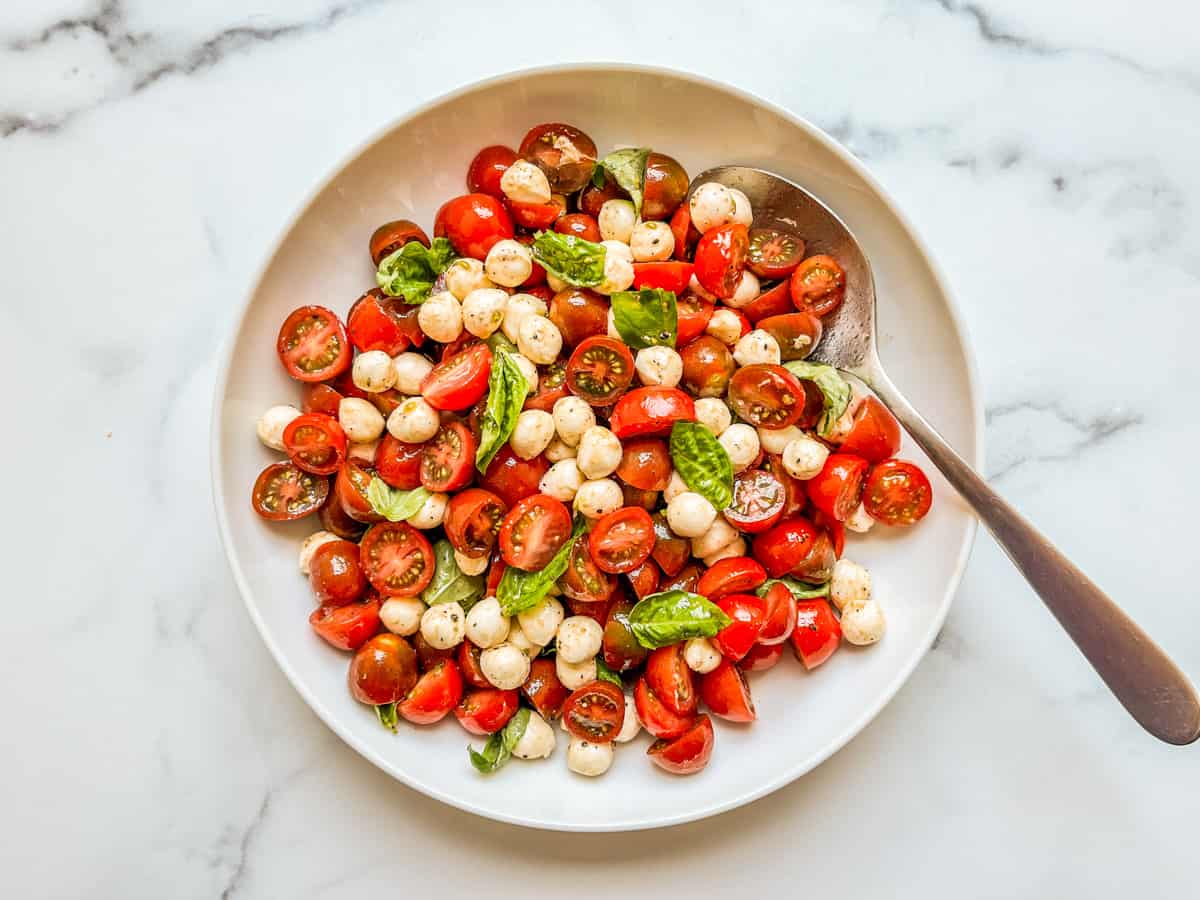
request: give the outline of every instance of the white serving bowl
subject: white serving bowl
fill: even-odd
[[[644,758],[648,736],[619,747],[612,770],[603,779],[585,779],[566,770],[564,733],[551,760],[513,763],[491,777],[478,776],[467,761],[468,736],[452,718],[430,729],[403,725],[395,735],[380,727],[372,710],[352,700],[345,683],[349,655],[334,651],[312,632],[306,620],[313,604],[309,587],[296,568],[300,539],[320,526],[313,519],[284,525],[262,521],[252,511],[248,498],[257,473],[276,456],[255,440],[254,421],[271,404],[299,402],[300,385],[286,376],[273,351],[278,327],[289,311],[303,304],[324,304],[341,314],[374,281],[366,243],[377,224],[408,217],[428,228],[440,203],[465,191],[464,176],[473,154],[490,143],[517,145],[527,128],[545,121],[565,121],[581,127],[604,152],[618,145],[650,146],[676,157],[692,175],[722,162],[761,166],[800,183],[830,206],[858,236],[873,266],[879,301],[880,352],[893,379],[963,455],[977,464],[982,460],[982,414],[967,337],[945,283],[911,226],[871,176],[844,148],[806,121],[755,96],[693,75],[643,67],[602,64],[557,67],[514,73],[473,85],[426,104],[368,140],[299,207],[250,293],[222,360],[213,414],[212,469],[218,519],[230,565],[251,616],[277,662],[313,710],[360,754],[401,781],[433,797],[480,815],[530,826],[568,830],[627,830],[662,826],[700,818],[747,803],[803,775],[853,738],[895,694],[931,645],[945,618],[975,534],[975,519],[910,441],[901,454],[923,463],[935,486],[933,512],[914,530],[876,528],[867,538],[852,535],[847,555],[869,566],[890,627],[882,643],[864,650],[845,645],[826,664],[809,674],[787,652],[780,666],[750,678],[759,717],[751,727],[717,722],[716,748],[710,766],[694,777],[668,776]]]

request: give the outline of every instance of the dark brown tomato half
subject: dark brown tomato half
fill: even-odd
[[[680,352],[683,364],[682,386],[696,397],[718,397],[724,394],[737,367],[728,347],[715,336],[704,334],[687,344]]]
[[[756,327],[769,333],[779,344],[782,360],[786,361],[803,359],[810,355],[819,343],[823,332],[823,327],[820,319],[806,312],[795,312],[781,315],[772,316],[759,320]]]
[[[635,371],[633,357],[628,347],[617,340],[603,336],[595,336],[584,339],[576,348],[567,363],[566,382],[571,392],[593,406],[605,406],[612,403],[631,384]]]
[[[325,501],[329,491],[329,482],[327,477],[306,472],[292,464],[283,462],[270,465],[262,471],[256,480],[252,493],[252,507],[264,519],[276,521],[288,521],[298,519],[317,511]]]
[[[533,127],[524,137],[518,151],[521,157],[533,163],[543,170],[553,192],[564,194],[571,194],[587,185],[592,175],[597,156],[597,149],[593,140],[580,129],[566,123],[546,123]]]
[[[580,212],[598,220],[599,212],[605,202],[612,199],[629,199],[629,195],[622,189],[609,177],[605,174],[603,187],[597,187],[593,184],[589,184],[580,194],[578,204]]]
[[[643,663],[648,654],[647,649],[641,646],[634,635],[629,622],[629,614],[635,603],[621,590],[610,608],[604,627],[602,648],[605,664],[614,671],[621,673],[634,670]]]
[[[466,556],[477,559],[488,556],[495,546],[502,521],[508,509],[501,499],[491,492],[480,488],[471,488],[452,496],[447,505],[443,525],[447,538],[455,550]]]
[[[690,542],[686,539],[678,536],[669,528],[664,514],[660,512],[653,516],[655,535],[655,543],[650,556],[659,566],[668,578],[673,578],[683,569],[691,555],[690,550]]]
[[[549,318],[558,328],[562,335],[565,345],[574,347],[587,338],[606,334],[609,302],[594,292],[579,288],[569,287],[554,295],[549,307]]]
[[[786,277],[800,264],[805,252],[805,242],[798,236],[786,231],[767,228],[754,228],[749,233],[749,247],[746,258],[747,268],[761,279],[774,280]]]
[[[686,196],[689,184],[688,174],[674,158],[652,151],[647,158],[644,179],[642,217],[647,220],[664,220],[669,218],[680,205]]]
[[[608,681],[595,680],[584,685],[572,693],[563,704],[562,711],[563,722],[569,733],[584,740],[596,743],[613,742],[623,726],[625,711],[624,694],[620,688]]]
[[[570,599],[590,604],[607,603],[616,586],[616,579],[599,568],[591,556],[587,540],[575,540],[569,557],[567,568],[560,582],[564,593]]]
[[[735,412],[740,418],[754,426],[772,429],[781,429],[796,423],[804,412],[807,394],[799,379],[781,365],[767,364],[755,364],[739,368],[729,381],[729,398]]]

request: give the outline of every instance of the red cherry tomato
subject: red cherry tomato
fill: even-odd
[[[341,393],[329,385],[321,383],[305,383],[302,388],[302,403],[301,408],[304,413],[320,413],[337,419],[340,402],[344,397]]]
[[[492,461],[477,485],[494,493],[509,508],[525,497],[538,493],[540,481],[549,469],[549,463],[542,454],[530,460],[524,460],[517,456],[506,442]]]
[[[631,671],[641,666],[649,653],[637,640],[629,621],[629,615],[635,603],[627,595],[626,591],[622,590],[616,596],[605,617],[602,645],[603,658],[609,668],[619,673]]]
[[[490,555],[495,546],[498,534],[507,509],[503,501],[492,492],[478,488],[471,488],[451,497],[447,504],[443,524],[447,539],[456,551],[471,558],[477,559]]]
[[[718,599],[715,604],[732,619],[731,623],[720,630],[712,641],[726,658],[735,662],[741,659],[758,640],[767,612],[766,600],[753,594],[729,594]]]
[[[431,492],[447,493],[458,490],[469,484],[475,473],[475,460],[478,443],[474,435],[464,422],[456,421],[443,424],[433,438],[424,444],[420,464],[421,485]]]
[[[740,309],[753,324],[773,316],[791,313],[795,311],[790,294],[788,281],[784,280],[771,287],[764,288],[755,300]]]
[[[633,692],[635,707],[639,721],[650,734],[659,739],[672,739],[685,733],[695,721],[695,714],[678,715],[666,707],[649,686],[645,677],[638,679]]]
[[[257,478],[252,491],[252,507],[262,518],[274,521],[291,521],[308,515],[320,508],[325,501],[329,490],[329,484],[327,478],[310,474],[289,463],[275,463],[264,469]]]
[[[789,288],[793,302],[796,308],[819,317],[832,313],[842,304],[845,293],[845,274],[842,268],[832,257],[825,255],[815,255],[802,261],[789,278]]]
[[[593,406],[604,406],[613,402],[631,384],[634,374],[634,360],[629,348],[619,341],[602,335],[587,338],[579,344],[569,358],[566,373],[566,383],[571,392]]]
[[[764,459],[765,471],[769,472],[784,488],[784,504],[783,517],[790,517],[802,513],[807,504],[807,493],[803,482],[791,476],[783,464],[781,455],[775,454],[767,454]]]
[[[673,254],[676,259],[683,261],[691,259],[695,247],[701,236],[699,232],[692,224],[688,203],[681,203],[670,218],[670,227],[674,237],[674,249]]]
[[[468,732],[478,735],[489,735],[503,728],[517,711],[519,707],[519,693],[515,690],[501,690],[490,688],[471,691],[466,693],[454,711],[458,721]]]
[[[397,704],[397,712],[406,720],[415,724],[424,725],[436,723],[459,704],[464,690],[463,680],[458,667],[452,659],[444,659],[424,673],[404,700]]]
[[[653,516],[655,531],[655,544],[651,554],[652,559],[657,563],[667,577],[674,577],[683,569],[691,555],[689,541],[674,534],[669,527],[664,514],[660,512]]]
[[[555,662],[548,658],[539,658],[532,661],[529,674],[521,690],[529,702],[544,719],[551,721],[559,716],[563,705],[570,693],[561,683],[557,675]]]
[[[360,562],[372,586],[383,595],[389,597],[415,597],[427,587],[434,574],[435,560],[430,543],[419,530],[404,522],[384,522],[372,526],[364,536],[360,545]]]
[[[807,555],[791,569],[791,574],[800,579],[809,583],[818,584],[828,581],[838,558],[834,542],[827,528],[819,527],[817,537]],[[834,523],[840,531],[842,527],[840,523]]]
[[[837,522],[843,522],[852,515],[857,508],[863,491],[863,482],[868,466],[867,460],[854,455],[840,452],[829,455],[821,472],[807,483],[807,490],[810,501],[814,507]]]
[[[645,678],[649,687],[667,709],[679,716],[689,716],[695,713],[698,701],[693,680],[693,675],[684,658],[684,644],[679,643],[653,650],[648,657],[645,674]]]
[[[523,409],[530,409],[551,412],[557,400],[569,395],[565,382],[565,363],[559,360],[543,368],[539,376],[538,389],[536,393],[526,399]]]
[[[678,573],[660,586],[660,591],[680,590],[695,593],[699,580],[703,572],[703,567],[696,563],[688,563]]]
[[[541,571],[570,537],[572,529],[571,516],[564,504],[548,495],[538,493],[520,500],[503,519],[499,534],[499,545],[506,564],[528,571]]]
[[[607,615],[612,599],[596,603],[569,599],[563,603],[570,615],[590,617],[603,627],[607,619]]]
[[[347,438],[338,421],[323,414],[311,413],[301,415],[294,419],[285,427],[282,437],[285,450],[294,465],[307,472],[318,475],[334,474],[347,457]]]
[[[932,502],[932,487],[925,473],[915,464],[900,459],[890,459],[875,465],[868,476],[861,500],[868,514],[887,525],[900,526],[912,525],[921,520],[929,512]]]
[[[502,200],[505,196],[499,184],[505,171],[517,160],[517,153],[510,148],[502,145],[491,145],[480,150],[469,166],[466,178],[467,189],[471,193],[483,193]]]
[[[655,541],[653,521],[646,510],[634,507],[623,507],[600,518],[593,526],[589,536],[589,549],[593,559],[601,570],[614,575],[628,572],[644,563],[649,556]]]
[[[330,492],[319,511],[319,516],[322,529],[327,531],[341,538],[357,542],[365,530],[366,525],[351,518],[347,515],[335,490]]]
[[[730,721],[742,723],[754,721],[757,717],[750,691],[743,672],[728,659],[724,659],[718,664],[717,668],[699,677],[699,690],[701,698],[713,714]]]
[[[380,350],[391,356],[398,355],[414,345],[420,346],[426,338],[418,322],[419,306],[406,303],[402,300],[385,295],[379,288],[374,288],[360,297],[350,309],[347,319],[347,333],[352,345],[360,351]]]
[[[579,195],[578,206],[580,212],[598,220],[599,213],[604,203],[611,199],[630,199],[629,195],[605,174],[603,187],[598,188],[593,184],[588,184]]]
[[[433,408],[441,410],[465,410],[481,399],[486,392],[492,363],[491,349],[484,343],[478,343],[435,365],[424,378],[421,385],[421,395]]]
[[[745,672],[764,671],[774,667],[782,658],[786,643],[766,644],[759,642],[754,645],[738,663],[738,668]]]
[[[735,413],[741,418],[754,426],[772,429],[782,429],[796,423],[804,411],[806,396],[805,389],[798,378],[781,365],[771,364],[755,364],[739,368],[729,381],[729,399]]]
[[[636,597],[639,600],[657,591],[662,577],[661,571],[656,563],[652,559],[648,559],[641,565],[626,574]]]
[[[309,622],[314,631],[330,645],[341,650],[357,650],[379,630],[380,619],[379,614],[380,602],[378,597],[372,596],[361,602],[337,606],[333,605],[320,606],[310,614]]]
[[[416,241],[427,247],[431,244],[426,232],[410,220],[400,219],[383,224],[374,231],[369,242],[369,252],[374,265],[378,266],[381,260],[411,241]]]
[[[368,587],[359,562],[359,546],[351,541],[338,540],[321,544],[312,555],[309,564],[309,580],[318,603],[324,606],[341,606],[352,602],[362,596]]]
[[[654,510],[658,504],[659,492],[640,489],[627,484],[621,483],[624,506],[633,506],[642,508],[648,511]]]
[[[420,671],[424,672],[432,669],[445,660],[453,660],[456,656],[456,648],[436,648],[428,642],[422,633],[419,631],[411,637],[411,641],[417,654]]]
[[[639,436],[666,436],[676,421],[696,421],[695,404],[689,396],[677,388],[656,386],[636,388],[625,393],[617,402],[610,417],[610,428],[620,441]]]
[[[277,353],[285,369],[292,378],[305,382],[318,382],[333,378],[347,370],[351,363],[351,347],[344,326],[333,312],[321,306],[305,306],[294,310],[283,323],[277,337]]]
[[[466,684],[476,688],[490,688],[491,684],[483,673],[480,661],[482,650],[469,640],[465,640],[459,645],[455,656],[461,676]]]
[[[696,246],[694,257],[696,279],[707,292],[720,299],[731,298],[736,291],[746,264],[746,258],[749,247],[748,229],[743,224],[731,224],[710,229],[702,235]]]
[[[714,730],[708,715],[700,715],[693,726],[684,734],[672,740],[661,739],[654,742],[647,750],[647,754],[656,765],[673,774],[684,775],[694,774],[702,770],[710,760],[715,740]]]
[[[784,515],[787,498],[785,486],[770,472],[756,469],[750,469],[739,473],[734,479],[734,488],[730,505],[724,512],[726,519],[742,532],[754,534],[764,531],[775,525]]]
[[[634,262],[634,274],[633,289],[641,289],[645,288],[666,290],[679,295],[685,291],[692,275],[694,267],[691,263],[676,261]]]
[[[807,670],[812,670],[827,660],[840,645],[841,635],[840,625],[828,601],[823,599],[797,601],[797,621],[791,635],[791,640],[796,656]]]
[[[584,289],[569,287],[555,294],[549,305],[549,319],[558,327],[566,346],[575,347],[586,339],[606,335],[609,302],[594,292]]]
[[[893,414],[875,397],[867,396],[855,413],[850,431],[842,441],[839,448],[840,452],[854,454],[874,463],[879,463],[894,456],[900,450],[901,436],[899,423]]]
[[[531,231],[539,231],[551,227],[557,219],[563,215],[566,209],[566,199],[560,194],[553,194],[550,203],[534,203],[515,201],[506,197],[505,202],[516,225]]]
[[[594,680],[573,691],[562,706],[562,717],[566,730],[574,736],[593,743],[606,743],[614,741],[623,726],[625,711],[624,695],[620,688],[608,681]]]
[[[727,595],[752,591],[764,583],[767,577],[765,569],[756,560],[743,556],[723,559],[705,571],[698,583],[697,592],[714,602]]]
[[[359,702],[370,705],[380,705],[399,701],[412,689],[418,680],[417,659],[414,650],[404,638],[390,633],[375,635],[359,648],[352,659],[348,675],[349,686],[352,694]]]
[[[592,176],[597,156],[597,146],[587,134],[571,125],[563,123],[546,123],[533,127],[523,138],[519,150],[520,156],[541,168],[546,175],[552,190],[564,194],[574,193],[588,184]]]
[[[769,316],[758,321],[756,327],[769,333],[779,345],[783,361],[803,359],[810,355],[820,341],[823,331],[821,319],[806,312],[790,312],[785,314]]]
[[[682,386],[691,393],[701,397],[719,397],[724,395],[737,368],[736,364],[727,346],[715,336],[703,334],[681,348],[680,353],[682,364]]]
[[[772,645],[781,644],[789,638],[796,623],[796,603],[790,590],[782,583],[777,582],[770,587],[765,594],[766,613],[757,642],[762,645]]]
[[[570,599],[593,605],[604,604],[607,610],[607,604],[616,586],[616,580],[600,569],[592,558],[588,540],[576,540],[568,559],[567,569],[561,580],[563,592]]]
[[[617,477],[627,484],[643,490],[662,491],[667,487],[672,469],[672,462],[666,441],[656,438],[634,438],[624,442],[621,462],[616,471]]]
[[[513,238],[515,231],[512,219],[506,207],[494,197],[481,193],[473,193],[450,199],[440,208],[435,216],[434,237],[447,237],[458,254],[484,260],[491,247],[500,240]]]
[[[554,230],[559,233],[567,235],[573,235],[588,241],[598,243],[603,239],[597,222],[595,218],[585,213],[570,213],[559,218],[554,224]]]
[[[790,232],[767,228],[754,228],[749,233],[749,248],[747,254],[747,268],[761,279],[770,280],[785,278],[799,265],[805,251],[805,241]]]
[[[375,451],[374,463],[377,475],[390,486],[402,490],[412,490],[420,485],[420,475],[423,444],[411,444],[399,441],[386,431]]]
[[[705,333],[715,309],[714,304],[695,295],[690,293],[677,298],[677,337],[676,346],[681,348],[686,346]]]
[[[788,573],[806,557],[817,538],[816,527],[807,519],[796,516],[784,519],[770,529],[756,536],[753,542],[753,555],[763,566],[770,577],[778,578]]]
[[[382,517],[374,511],[367,496],[367,491],[373,474],[368,468],[353,460],[348,460],[338,471],[334,485],[336,496],[344,511],[350,518],[363,523],[372,523],[382,521]]]

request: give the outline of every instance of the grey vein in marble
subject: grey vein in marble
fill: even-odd
[[[1056,402],[1032,401],[1019,401],[990,407],[986,411],[986,420],[990,431],[998,421],[1017,414],[1030,412],[1049,415],[1055,420],[1070,427],[1079,435],[1065,449],[1055,452],[1035,452],[1014,454],[997,468],[987,473],[989,481],[996,482],[1023,466],[1033,463],[1071,461],[1077,459],[1085,452],[1128,430],[1144,424],[1144,416],[1136,412],[1120,412],[1090,417],[1083,417],[1073,413]]]

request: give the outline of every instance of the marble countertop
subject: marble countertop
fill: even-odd
[[[8,331],[10,515],[5,519],[7,642],[0,664],[6,711],[0,762],[0,853],[12,897],[337,897],[434,884],[442,897],[527,897],[539,889],[637,897],[649,884],[829,896],[1185,896],[1193,892],[1200,756],[1153,742],[1124,714],[988,537],[981,536],[943,635],[899,696],[850,746],[798,783],[735,813],[665,831],[630,835],[549,835],[478,820],[408,790],[361,760],[314,717],[273,664],[240,603],[217,539],[209,491],[208,426],[217,351],[262,256],[303,194],[363,137],[426,98],[500,70],[555,61],[613,58],[689,68],[758,92],[803,114],[844,142],[874,170],[933,248],[960,300],[976,346],[986,403],[988,477],[1133,613],[1194,677],[1200,677],[1195,548],[1185,527],[1199,494],[1188,473],[1199,436],[1200,359],[1190,339],[1200,320],[1200,84],[1195,15],[1166,0],[1078,5],[1061,0],[861,0],[832,4],[665,3],[435,4],[310,0],[168,4],[139,0],[11,0],[0,15],[0,290]]]

